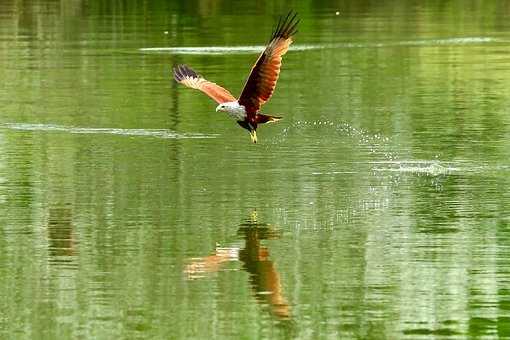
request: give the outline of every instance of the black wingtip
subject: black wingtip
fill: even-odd
[[[184,64],[180,64],[173,67],[173,71],[174,79],[178,82],[182,81],[185,77],[198,78],[199,76],[196,72]]]
[[[276,38],[282,37],[282,38],[286,39],[296,34],[297,32],[297,26],[300,21],[298,17],[298,13],[291,10],[284,16],[280,16],[277,24],[275,28],[271,37],[270,41]]]

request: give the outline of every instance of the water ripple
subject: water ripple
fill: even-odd
[[[379,172],[393,172],[404,173],[423,174],[432,176],[447,175],[462,170],[458,167],[446,162],[442,162],[438,160],[400,160],[396,161],[371,162],[374,164],[379,165],[372,170]]]
[[[141,48],[138,51],[145,52],[167,53],[172,54],[194,54],[203,55],[207,54],[212,55],[239,54],[245,54],[258,53],[264,50],[265,46],[257,45],[253,45],[251,46],[214,46],[192,47],[163,47]],[[297,51],[320,49],[327,48],[327,45],[295,45],[290,48],[290,50]]]
[[[456,38],[422,39],[403,41],[373,42],[359,43],[314,44],[298,44],[290,47],[289,51],[300,51],[324,49],[349,48],[379,48],[405,46],[415,47],[428,46],[449,46],[472,45],[491,43],[497,43],[508,42],[501,39],[490,37],[458,37]],[[196,55],[215,55],[238,54],[245,54],[258,53],[264,50],[265,46],[259,45],[253,45],[249,46],[212,46],[190,47],[156,47],[140,48],[139,51],[147,53],[158,53]]]
[[[7,123],[6,124],[0,125],[0,127],[13,130],[52,132],[61,132],[75,134],[103,134],[112,135],[131,136],[152,137],[166,139],[193,139],[216,138],[217,134],[185,133],[180,133],[166,129],[134,129],[112,128],[97,128],[79,127],[59,125],[47,124],[8,123]]]

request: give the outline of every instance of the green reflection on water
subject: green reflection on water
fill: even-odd
[[[509,175],[509,27],[506,1],[434,1],[420,4],[397,1],[305,1],[294,5],[302,20],[294,48],[285,57],[277,90],[263,112],[285,116],[281,123],[259,130],[259,145],[250,145],[244,132],[226,117],[214,112],[215,104],[200,94],[176,85],[171,79],[171,65],[185,63],[238,95],[256,55],[251,49],[266,42],[276,16],[289,10],[287,2],[177,1],[6,1],[0,3],[0,320],[0,338],[338,338],[411,338],[508,337],[510,330]],[[215,272],[189,281],[191,265],[209,261]],[[178,50],[142,50],[157,47],[182,48]],[[240,224],[256,209],[258,216]]]

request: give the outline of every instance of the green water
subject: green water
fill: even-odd
[[[508,1],[315,1],[291,2],[185,1],[7,0],[0,2],[0,335],[2,339],[214,339],[296,338],[303,339],[370,338],[377,339],[510,338],[510,26]],[[204,95],[175,83],[171,78],[171,65],[185,63],[238,95],[260,46],[266,42],[277,16],[292,8],[300,13],[301,23],[292,50],[286,55],[275,94],[263,112],[284,116],[281,122],[258,129],[259,144],[251,145],[249,135],[224,114],[214,112],[216,104]]]

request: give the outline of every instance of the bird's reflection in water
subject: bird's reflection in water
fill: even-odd
[[[51,263],[58,264],[71,263],[75,254],[75,243],[73,226],[72,222],[73,212],[71,205],[60,205],[62,206],[54,207],[49,209],[48,226],[48,231],[49,253],[52,259]]]
[[[261,240],[276,239],[280,237],[279,233],[270,225],[257,222],[256,210],[250,214],[250,219],[239,226],[238,234],[245,240],[244,248],[234,247],[230,247],[216,248],[215,253],[205,257],[192,259],[192,262],[186,266],[185,271],[189,279],[195,279],[203,276],[207,273],[212,273],[220,270],[221,265],[229,261],[240,261],[242,264],[242,268],[250,274],[250,284],[256,299],[259,303],[269,306],[272,314],[281,319],[290,319],[291,315],[290,308],[283,294],[280,277],[275,265],[269,258],[269,249],[261,244]]]

